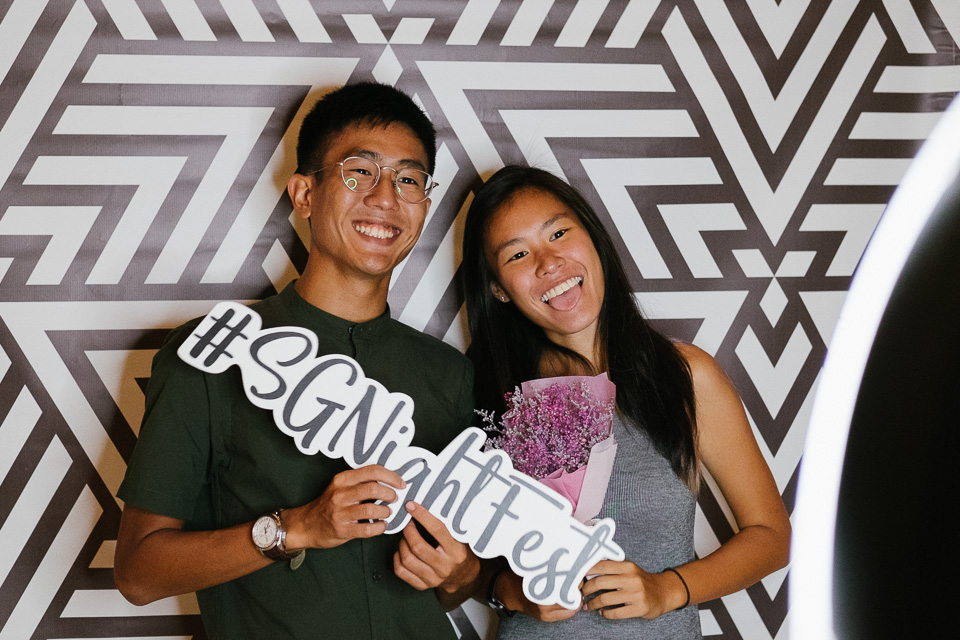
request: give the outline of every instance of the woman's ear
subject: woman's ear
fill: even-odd
[[[493,282],[490,285],[491,293],[492,291],[493,296],[502,302],[506,303],[510,301],[509,297],[501,288],[497,283]]]

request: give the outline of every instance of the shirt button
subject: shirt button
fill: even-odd
[[[382,576],[381,575],[379,571],[374,571],[372,574],[372,578],[374,582],[378,582],[380,581]]]

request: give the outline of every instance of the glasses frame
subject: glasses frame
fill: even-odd
[[[388,166],[382,166],[372,159],[359,156],[350,156],[340,161],[315,170],[305,175],[312,176],[337,165],[340,169],[340,176],[343,183],[350,191],[357,193],[365,193],[374,189],[378,184],[384,170],[387,169],[394,171],[394,177],[392,181],[393,188],[400,199],[410,204],[419,204],[427,200],[434,189],[438,184],[430,173],[416,168],[428,177],[430,183],[429,187],[424,190],[424,197],[416,201],[411,201],[405,197],[398,185],[399,174],[401,170]],[[353,159],[362,160],[371,163],[377,167],[377,174],[372,184],[368,189],[362,190],[351,188],[348,182],[348,178],[344,175],[343,170],[344,164],[348,161]]]

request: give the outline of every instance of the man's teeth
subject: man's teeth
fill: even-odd
[[[393,238],[395,235],[395,230],[381,227],[370,227],[363,225],[354,225],[355,230],[365,235],[381,239]]]
[[[549,303],[549,300],[564,293],[573,287],[582,284],[582,277],[571,277],[571,278],[548,291],[541,297],[541,301],[545,303]]]

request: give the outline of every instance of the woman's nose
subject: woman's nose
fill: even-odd
[[[538,264],[538,276],[542,276],[549,275],[556,272],[564,263],[564,261],[562,257],[553,252],[546,252],[541,255]]]

